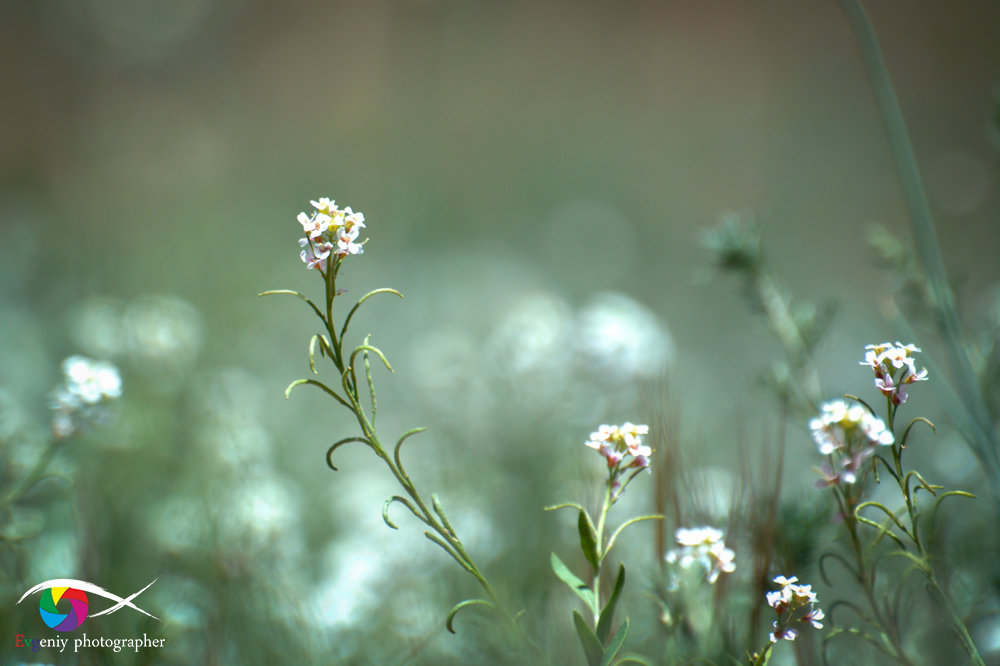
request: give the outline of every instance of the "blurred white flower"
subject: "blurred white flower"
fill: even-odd
[[[706,526],[694,528],[678,528],[675,533],[675,539],[680,548],[669,551],[666,556],[666,561],[671,564],[677,564],[682,568],[687,569],[697,564],[703,570],[705,581],[714,585],[721,573],[731,573],[735,571],[735,552],[725,546],[722,530]]]
[[[92,360],[82,356],[77,355],[67,358],[62,365],[64,379],[63,383],[52,391],[50,403],[53,410],[52,429],[56,437],[64,438],[76,433],[85,425],[99,422],[105,418],[106,414],[104,407],[108,401],[119,398],[122,394],[122,382],[117,368],[110,363]]]

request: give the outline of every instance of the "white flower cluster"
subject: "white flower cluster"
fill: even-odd
[[[918,373],[912,354],[922,351],[913,344],[904,345],[898,341],[894,344],[888,342],[866,346],[865,359],[859,364],[870,367],[875,375],[875,386],[896,405],[904,403],[908,399],[907,385],[928,379],[927,368],[922,368]]]
[[[605,457],[610,469],[637,468],[647,468],[652,451],[650,447],[642,444],[641,436],[648,434],[648,425],[637,425],[627,422],[620,426],[600,424],[598,431],[591,433],[590,440],[585,443],[588,447],[595,449]],[[628,465],[622,466],[623,459],[627,454],[634,458]]]
[[[825,614],[817,605],[818,600],[810,585],[799,585],[797,577],[778,576],[772,580],[781,587],[777,590],[766,592],[767,604],[775,610],[777,618],[772,625],[772,631],[769,635],[770,641],[774,643],[782,639],[792,641],[798,636],[798,630],[793,626],[798,623],[808,624],[817,629],[821,629]]]
[[[301,250],[300,257],[309,269],[316,268],[322,272],[326,269],[328,260],[331,256],[343,256],[363,253],[363,242],[357,242],[361,229],[365,228],[364,215],[360,211],[354,212],[350,207],[338,208],[334,200],[323,197],[310,202],[315,210],[311,215],[304,212],[300,213],[297,218],[307,236],[299,240]]]
[[[721,573],[731,573],[735,571],[734,551],[726,547],[722,531],[711,527],[700,527],[696,528],[680,528],[676,530],[675,539],[680,548],[670,550],[664,557],[669,564],[676,564],[685,570],[696,564],[704,570],[705,580],[711,584],[715,583]]]
[[[103,414],[102,406],[109,401],[120,397],[122,393],[122,382],[117,368],[108,362],[96,361],[78,355],[65,359],[62,365],[64,376],[64,382],[52,392],[51,405],[55,413],[53,417],[53,433],[60,438],[67,437],[77,432],[84,423],[97,421]]]
[[[862,405],[849,403],[839,399],[822,404],[820,415],[810,421],[809,427],[820,454],[829,456],[832,464],[824,464],[822,471],[823,478],[816,485],[823,487],[839,483],[854,483],[862,463],[873,455],[878,445],[888,446],[894,444],[894,438],[881,419],[874,416]]]

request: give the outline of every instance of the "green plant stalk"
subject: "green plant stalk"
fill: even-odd
[[[932,594],[946,611],[949,621],[972,662],[977,666],[985,665],[972,639],[964,622],[958,614],[943,587],[938,579],[931,563],[931,559],[920,538],[916,503],[909,486],[909,482],[903,473],[901,462],[902,450],[902,443],[898,442],[892,445],[893,460],[896,471],[896,480],[904,500],[910,522],[909,536],[924,564],[922,570]],[[894,422],[897,406],[893,404],[891,398],[887,398],[889,423],[890,430],[894,432]]]
[[[604,548],[603,536],[606,523],[606,518],[612,503],[611,499],[612,495],[612,478],[609,477],[603,498],[602,507],[599,517],[596,529],[596,550],[598,555],[598,559],[593,578],[593,589],[595,604],[593,611],[594,625],[596,631],[600,619],[600,615],[602,606],[600,598],[600,584],[601,572],[605,553],[603,552]]]
[[[335,391],[324,389],[353,412],[363,435],[363,440],[384,462],[416,507],[409,507],[416,517],[434,532],[425,532],[426,536],[444,550],[464,569],[475,578],[487,596],[492,607],[500,612],[506,624],[524,639],[525,643],[537,652],[539,648],[501,601],[498,594],[474,561],[449,523],[442,508],[435,498],[432,512],[401,464],[387,453],[378,436],[374,422],[375,392],[369,363],[367,339],[363,345],[351,355],[349,363],[345,363],[343,352],[343,337],[346,332],[346,321],[339,337],[333,322],[333,306],[337,293],[336,280],[343,259],[337,256],[325,272],[321,271],[325,286],[325,306],[326,316],[317,311],[326,331],[330,335],[331,361],[342,378],[342,383],[347,399],[340,398]],[[372,404],[372,417],[370,418],[361,404],[354,358],[363,349],[364,368]]]
[[[19,500],[26,494],[41,480],[52,461],[64,442],[66,438],[55,438],[39,458],[31,470],[0,502],[0,511],[5,510]]]
[[[862,588],[873,614],[873,618],[885,639],[887,639],[894,654],[892,656],[900,663],[908,666],[912,666],[912,662],[907,657],[904,650],[896,627],[888,623],[877,601],[872,580],[868,573],[868,569],[857,528],[857,522],[854,512],[854,507],[857,503],[846,490],[839,490],[835,488],[834,493],[841,511],[850,539],[852,550],[856,560],[858,581]]]
[[[913,224],[917,251],[924,269],[928,293],[950,356],[961,401],[971,418],[970,446],[987,469],[994,496],[1000,511],[1000,460],[998,456],[998,446],[987,407],[964,345],[965,338],[955,307],[955,300],[948,281],[931,211],[905,121],[871,22],[859,0],[836,0],[846,15],[858,41],[899,176],[902,189]]]

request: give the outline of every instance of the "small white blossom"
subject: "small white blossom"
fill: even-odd
[[[822,404],[820,415],[810,420],[809,425],[813,439],[819,452],[834,459],[835,465],[825,465],[821,473],[823,486],[839,483],[855,483],[856,473],[864,461],[874,455],[876,447],[893,445],[894,436],[882,420],[874,416],[862,405],[849,403],[839,399]],[[844,474],[836,473],[837,468],[845,470]]]
[[[100,421],[105,415],[104,405],[108,402],[122,396],[122,381],[117,368],[111,364],[77,355],[67,358],[62,365],[64,382],[51,393],[51,406],[54,412],[52,423],[53,432],[56,437],[64,438],[73,434],[86,424]]]
[[[926,381],[928,376],[926,367],[917,372],[913,355],[922,351],[913,344],[903,344],[898,341],[894,344],[889,342],[866,346],[865,359],[859,363],[871,368],[875,376],[875,386],[896,405],[904,403],[909,396],[905,385],[919,381]]]
[[[721,573],[732,573],[735,569],[735,553],[724,544],[722,531],[708,526],[693,528],[678,528],[675,533],[675,539],[680,548],[669,551],[666,556],[667,563],[676,564],[685,569],[697,564],[702,568],[707,582],[714,585]]]
[[[331,220],[331,216],[321,213],[317,213],[313,216],[308,216],[304,213],[300,213],[297,220],[302,224],[304,232],[313,240],[318,239],[330,226]]]
[[[782,639],[793,641],[798,634],[797,624],[808,624],[817,629],[823,628],[821,620],[826,616],[817,605],[818,600],[810,585],[799,585],[797,577],[776,576],[773,581],[781,587],[777,590],[765,592],[768,605],[774,609],[777,617],[772,624],[772,631],[769,635],[770,641],[774,643]]]
[[[359,231],[358,227],[349,228],[344,226],[337,229],[336,235],[337,239],[337,253],[342,255],[353,254],[363,254],[363,246],[355,241],[358,237]]]

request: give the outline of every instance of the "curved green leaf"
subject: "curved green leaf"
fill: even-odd
[[[446,629],[453,634],[456,633],[453,627],[453,621],[458,612],[465,608],[476,605],[486,606],[491,608],[495,608],[495,605],[491,602],[484,599],[469,599],[456,604],[449,613],[446,620]]]
[[[356,355],[361,352],[364,351],[373,353],[378,356],[385,366],[391,373],[395,372],[389,363],[382,351],[376,347],[368,344],[362,344],[355,348],[352,353],[350,359],[350,365],[354,365]]]
[[[394,458],[397,468],[402,469],[402,465],[400,459],[400,448],[404,441],[413,435],[426,431],[427,427],[418,427],[416,428],[412,428],[401,435],[396,444],[394,450]]]
[[[602,643],[607,640],[613,619],[616,606],[623,588],[625,580],[625,568],[623,564],[620,564],[612,594],[600,614],[596,632],[599,639]]]
[[[599,666],[611,666],[612,661],[623,645],[628,633],[629,627],[629,619],[626,617],[605,650]]]
[[[639,664],[642,666],[653,666],[653,664],[643,656],[634,654],[628,654],[622,656],[619,660],[614,663],[614,666],[620,666],[621,664],[632,663]]]
[[[390,519],[388,514],[389,509],[393,502],[399,502],[405,505],[411,512],[414,516],[420,519],[421,517],[416,508],[405,498],[397,495],[387,498],[383,504],[382,511],[382,517],[384,522],[392,529],[399,529]]]
[[[340,447],[345,444],[355,442],[362,443],[372,448],[372,443],[367,439],[363,437],[350,437],[341,440],[332,445],[328,450],[326,457],[327,463],[330,468],[335,471],[339,471],[337,467],[332,464],[332,454]]]
[[[258,297],[273,295],[292,295],[296,296],[311,306],[317,316],[326,323],[326,319],[318,307],[306,296],[296,291],[290,290],[268,290],[258,294]]]
[[[917,417],[910,421],[910,422],[905,429],[900,439],[900,447],[905,448],[910,431],[915,424],[919,422],[922,422],[926,424],[936,433],[936,427],[931,421],[923,417]]]
[[[573,574],[557,555],[553,552],[550,559],[552,568],[555,574],[582,599],[590,610],[595,613],[597,612],[597,604],[595,594],[583,581]]]
[[[309,379],[301,379],[293,381],[289,384],[285,391],[285,395],[286,399],[289,399],[291,391],[300,385],[307,384],[316,386],[321,389],[340,403],[349,409],[353,409],[350,404],[345,401],[342,397],[323,383],[317,380]]]
[[[457,536],[453,528],[449,522],[446,516],[438,496],[436,493],[432,493],[431,497],[432,501],[432,505],[435,512],[439,517],[447,531],[453,536]]]
[[[391,293],[403,298],[404,298],[403,294],[391,288],[381,288],[369,292],[362,296],[349,312],[346,318],[340,334],[340,339],[343,341],[348,327],[355,313],[363,303],[365,301],[370,297],[382,293]]]
[[[663,520],[665,516],[658,514],[652,514],[633,518],[627,521],[618,527],[609,539],[606,547],[600,557],[601,562],[605,558],[610,551],[618,537],[625,528],[637,522],[648,520]]]
[[[562,508],[574,508],[585,513],[586,512],[583,506],[577,503],[571,502],[566,502],[555,505],[551,505],[543,507],[543,511],[553,511]]]
[[[875,411],[866,401],[855,395],[844,393],[843,397],[857,402],[863,405],[869,412],[872,416],[879,417]]]
[[[581,548],[587,560],[596,571],[599,566],[596,538],[593,526],[586,512],[580,511],[578,515],[578,529]]]
[[[573,610],[573,621],[587,659],[589,666],[600,666],[603,658],[604,651],[603,647],[594,632],[585,621],[578,611]]]
[[[873,507],[883,512],[903,533],[912,538],[908,529],[902,523],[895,514],[882,504],[876,501],[867,501],[858,505],[855,509],[854,513],[857,520],[875,528],[880,529],[881,525],[871,520],[860,515],[861,510],[869,506]],[[890,531],[888,535],[896,537]]]
[[[827,587],[832,585],[828,576],[825,570],[825,561],[828,557],[836,560],[847,570],[854,575],[855,579],[860,580],[860,574],[844,557],[837,553],[831,552],[826,552],[818,559],[818,567],[822,578]]]

